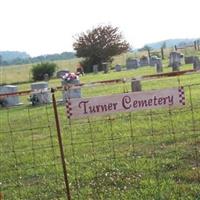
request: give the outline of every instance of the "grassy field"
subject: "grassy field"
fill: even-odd
[[[35,64],[27,64],[23,65],[19,65],[7,66],[0,67],[0,83],[8,83],[6,84],[14,83],[27,82],[32,80],[32,71],[31,73],[32,66]],[[69,60],[65,60],[57,61],[54,63],[56,63],[58,67],[58,71],[60,69],[68,69],[74,71],[74,68],[75,70],[79,60],[80,59],[73,59]]]
[[[9,84],[13,83],[30,82],[32,81],[32,74],[31,69],[34,64],[26,64],[24,65],[3,66],[0,67],[0,84]],[[148,55],[147,51],[143,51],[139,52],[131,52],[119,55],[120,56],[115,56],[110,68],[115,68],[113,67],[117,64],[123,65],[121,66],[125,67],[127,58],[139,58],[144,55],[148,57]],[[64,69],[68,69],[73,72],[76,71],[78,64],[81,59],[77,58],[75,59],[65,60],[55,61],[56,65],[57,63],[58,69],[56,70]],[[186,56],[191,56],[193,55],[200,56],[200,52],[198,51],[194,51],[194,49],[192,48],[187,48],[185,49],[178,50]],[[170,70],[167,70],[168,63],[168,59],[169,55],[172,50],[172,48],[164,49],[165,59],[163,60],[164,70],[168,71]],[[155,52],[157,53],[158,51],[152,51],[152,55]],[[153,73],[155,73],[154,70]]]
[[[175,87],[181,85],[185,86],[186,98],[186,106],[179,109],[163,109],[122,114],[98,118],[92,118],[84,120],[76,120],[69,122],[66,116],[66,109],[64,105],[57,105],[59,115],[64,146],[66,163],[68,174],[72,199],[101,199],[154,200],[200,200],[200,194],[200,107],[200,73],[184,76],[141,81],[143,91],[148,90]],[[54,116],[52,105],[33,107],[27,104],[27,96],[20,98],[24,105],[13,108],[0,108],[0,190],[6,199],[14,200],[25,199],[43,200],[48,199],[66,199],[59,149],[56,132]],[[155,73],[155,69],[151,67],[146,67],[135,70],[116,72],[111,71],[107,74],[100,73],[96,75],[89,74],[80,78],[82,83],[120,78],[130,78]],[[130,82],[123,84],[100,85],[95,87],[82,87],[82,97],[121,93],[130,89]],[[60,85],[60,79],[54,79],[49,82],[50,88]],[[19,90],[30,89],[30,83],[18,85]],[[56,92],[56,99],[61,98],[61,92]],[[185,65],[181,69],[191,69],[191,65]],[[163,71],[171,71],[166,66]]]

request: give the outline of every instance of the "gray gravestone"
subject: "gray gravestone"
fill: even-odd
[[[156,56],[152,56],[150,59],[150,66],[154,66],[156,68],[156,72],[159,73],[163,72],[163,67],[161,58],[159,58]]]
[[[121,65],[117,64],[115,67],[115,71],[118,72],[122,71],[121,70]]]
[[[49,76],[46,72],[44,75],[44,81],[48,81],[49,80]]]
[[[73,88],[73,85],[80,84],[80,81],[76,79],[74,80],[69,81],[71,82],[67,82],[63,80],[62,81],[61,83],[64,88],[63,93],[63,99],[64,103],[67,99],[76,98],[81,98],[81,88]]]
[[[193,64],[194,62],[194,56],[188,56],[184,58],[185,62],[185,64]]]
[[[108,73],[109,70],[108,63],[102,63],[102,66],[104,73]]]
[[[132,92],[142,91],[142,88],[140,78],[134,78],[133,80],[132,78],[131,85]]]
[[[137,59],[128,59],[126,62],[126,66],[127,70],[134,69],[138,68],[139,67],[139,63]]]
[[[19,102],[19,98],[16,94],[16,96],[13,96],[3,97],[0,99],[2,104],[2,106],[15,106],[20,104]],[[17,90],[17,86],[11,85],[3,85],[5,86],[0,86],[0,93],[3,94],[13,93],[17,92],[18,88]]]
[[[196,70],[200,70],[200,61],[198,57],[196,56],[194,56],[193,59],[193,69]]]
[[[172,71],[179,71],[180,70],[179,67],[180,67],[182,62],[183,56],[181,53],[175,52],[171,52],[170,55],[169,62],[169,66],[173,67],[172,68]]]
[[[140,58],[140,66],[148,66],[149,65],[149,61],[148,57],[145,56],[145,57]]]
[[[93,73],[97,74],[98,72],[98,65],[93,65]]]
[[[152,56],[150,59],[150,64],[149,62],[150,66],[154,66],[158,64],[158,62],[161,66],[162,64],[162,60],[156,56]]]
[[[163,68],[161,60],[162,59],[158,60],[156,64],[155,63],[156,69],[157,74],[158,73],[162,73],[163,72]]]
[[[31,86],[31,92],[32,90],[31,96],[32,100],[34,97],[35,101],[35,104],[39,105],[42,104],[50,103],[50,92],[48,90],[48,83],[46,82],[35,82],[37,83],[32,83]]]

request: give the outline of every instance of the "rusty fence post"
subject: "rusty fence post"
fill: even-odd
[[[54,89],[51,89],[52,95],[52,101],[54,112],[55,120],[56,124],[57,134],[59,145],[61,157],[61,159],[63,170],[65,184],[66,190],[67,200],[71,200],[71,196],[70,191],[68,178],[67,173],[66,163],[65,161],[64,150],[62,141],[62,137],[61,133],[59,120],[57,108],[55,96],[54,91]]]
[[[0,200],[3,200],[3,194],[4,193],[0,192]]]

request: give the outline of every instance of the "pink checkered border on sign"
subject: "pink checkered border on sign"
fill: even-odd
[[[179,92],[179,103],[182,103],[180,104],[185,105],[185,96],[184,89],[181,85],[181,88],[180,86],[178,90]]]
[[[72,109],[70,100],[68,100],[66,101],[67,115],[68,119],[70,119],[72,115]]]

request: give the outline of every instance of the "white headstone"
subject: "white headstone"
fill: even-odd
[[[15,96],[2,97],[1,100],[1,101],[3,104],[3,106],[14,106],[19,105],[19,98],[16,94]],[[3,94],[13,93],[17,92],[18,88],[17,90],[17,86],[11,85],[3,85],[5,86],[0,86],[0,93]]]
[[[71,83],[68,83],[63,80],[62,81],[61,83],[64,89],[63,92],[63,101],[66,102],[66,100],[70,98],[70,99],[73,98],[81,98],[81,88],[73,88],[73,86],[77,85],[75,84],[80,84],[80,81],[76,79],[71,81],[69,82]]]

